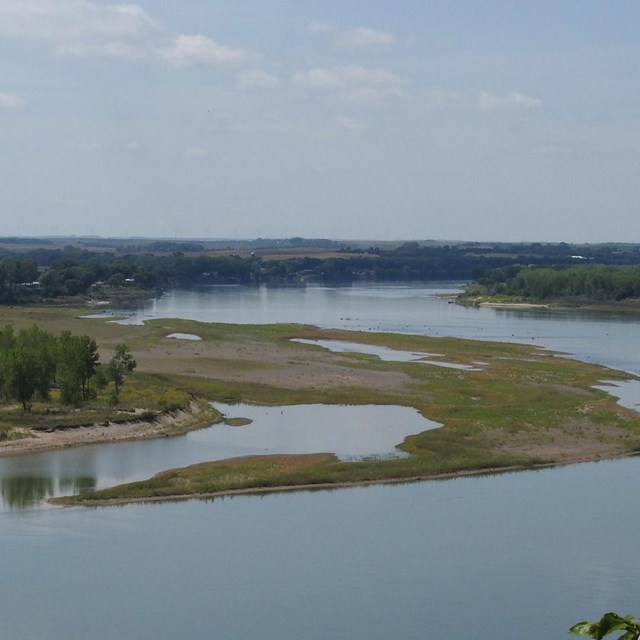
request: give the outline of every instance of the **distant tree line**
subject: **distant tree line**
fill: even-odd
[[[10,303],[18,301],[21,299],[36,287],[33,283],[37,282],[40,272],[37,262],[30,258],[16,258],[11,257],[0,260],[0,303]]]
[[[640,266],[615,266],[594,264],[569,267],[562,267],[512,266],[488,271],[476,280],[479,288],[476,292],[491,295],[500,295],[513,296],[533,300],[562,300],[581,299],[597,301],[619,301],[632,298],[640,298]]]
[[[486,285],[496,277],[506,286],[506,276],[513,276],[526,265],[565,269],[578,265],[640,266],[640,247],[633,245],[599,245],[480,243],[445,245],[422,245],[416,242],[407,242],[393,249],[352,249],[343,245],[344,257],[283,257],[279,259],[265,259],[255,255],[186,254],[179,248],[193,250],[201,248],[196,242],[160,241],[135,246],[135,252],[96,251],[70,246],[63,249],[46,247],[22,251],[0,251],[0,303],[12,303],[38,298],[100,294],[101,286],[160,291],[170,287],[200,284],[238,284],[319,282],[337,284],[365,281],[385,282],[483,279]],[[301,238],[290,238],[286,246],[317,246]],[[501,269],[499,276],[487,275],[494,269]]]
[[[76,406],[96,397],[97,389],[101,389],[112,383],[111,401],[116,403],[125,377],[135,369],[136,364],[126,344],[117,345],[114,355],[106,366],[101,366],[96,341],[87,336],[76,336],[65,330],[58,337],[36,326],[15,332],[12,325],[6,325],[0,332],[0,396],[3,402],[19,402],[24,411],[28,411],[34,398],[49,400],[53,388],[58,389],[61,403]]]

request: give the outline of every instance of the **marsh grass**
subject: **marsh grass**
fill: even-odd
[[[57,504],[84,504],[165,498],[172,499],[183,497],[204,497],[232,492],[244,492],[301,488],[350,486],[367,483],[408,481],[456,473],[463,469],[468,472],[499,471],[513,466],[513,459],[505,456],[490,457],[455,454],[448,458],[438,457],[434,454],[401,459],[367,460],[356,462],[340,462],[331,454],[320,454],[257,456],[205,463],[163,472],[149,479],[99,491],[90,491],[74,496],[54,499]],[[522,458],[518,464],[522,469],[546,462],[538,458]]]

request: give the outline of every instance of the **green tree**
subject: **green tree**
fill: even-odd
[[[90,381],[96,372],[99,361],[99,356],[96,341],[86,336],[72,336],[69,331],[64,331],[58,340],[58,373],[60,381],[62,400],[67,404],[77,404],[88,399],[90,395]]]
[[[37,389],[36,383],[38,372],[38,367],[37,356],[30,350],[24,347],[16,347],[5,357],[3,370],[5,384],[9,394],[21,403],[25,412],[30,410],[30,403]]]
[[[52,334],[34,325],[27,329],[22,329],[16,336],[14,349],[21,350],[28,354],[29,366],[35,390],[41,398],[45,399],[49,397],[49,393],[55,376],[56,364],[56,358],[55,339]],[[21,356],[21,361],[26,362],[26,356]]]
[[[570,633],[582,636],[588,636],[596,640],[600,640],[611,633],[623,631],[623,635],[618,636],[618,640],[640,640],[640,621],[634,617],[629,615],[623,617],[615,613],[611,612],[606,614],[597,622],[581,621],[570,628]]]
[[[118,402],[119,392],[120,388],[124,382],[126,376],[128,375],[136,368],[137,364],[132,355],[127,344],[121,343],[117,345],[113,356],[109,362],[107,373],[109,381],[114,382],[115,396],[115,401]]]

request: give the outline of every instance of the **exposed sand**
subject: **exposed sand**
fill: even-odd
[[[36,431],[32,430],[25,432],[26,437],[19,439],[0,442],[0,456],[28,453],[91,444],[148,439],[169,435],[187,429],[191,425],[195,428],[203,425],[198,424],[197,417],[201,411],[196,403],[192,403],[188,410],[175,411],[163,414],[153,421],[139,421],[133,420],[121,423],[99,423],[89,426],[60,429],[49,432]]]
[[[548,308],[551,306],[549,304],[541,303],[530,303],[502,302],[480,302],[479,306],[491,307],[496,308],[511,308],[520,309],[518,308],[527,309],[527,308],[534,309]]]
[[[194,341],[166,339],[162,343],[136,355],[139,371],[157,372],[162,371],[242,382],[249,382],[285,388],[323,388],[339,386],[360,386],[387,391],[400,391],[411,382],[411,378],[401,371],[367,369],[351,366],[354,360],[318,348],[312,359],[295,343],[282,343],[273,344],[265,342]]]

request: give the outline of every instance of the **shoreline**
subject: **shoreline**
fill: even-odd
[[[41,431],[29,430],[25,437],[0,442],[0,457],[16,456],[88,445],[135,441],[174,436],[211,425],[221,418],[211,409],[210,413],[202,403],[194,400],[184,408],[163,413],[150,420],[133,420],[106,424],[100,421],[89,426],[59,428],[51,431]]]
[[[599,302],[594,300],[588,301],[555,300],[531,302],[527,302],[515,300],[492,300],[491,296],[467,297],[458,295],[452,297],[450,301],[461,306],[473,307],[527,309],[545,309],[589,311],[600,311],[639,314],[640,310],[640,303],[637,299],[617,301],[607,301]]]
[[[399,478],[389,478],[331,483],[304,483],[296,485],[287,485],[229,489],[213,492],[124,498],[109,498],[102,500],[72,500],[78,496],[64,496],[46,499],[46,503],[56,506],[69,508],[76,507],[93,508],[137,504],[171,502],[182,502],[190,500],[214,500],[218,498],[259,495],[303,491],[323,491],[372,486],[404,484],[510,473],[541,470],[578,464],[611,461],[639,456],[640,452],[627,452],[615,455],[589,457],[577,456],[573,459],[528,465],[513,465],[480,469],[473,469],[433,474],[429,474]],[[240,458],[231,458],[226,460],[249,460],[260,456],[245,456]]]

